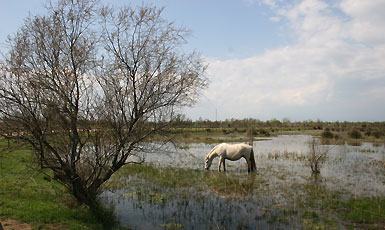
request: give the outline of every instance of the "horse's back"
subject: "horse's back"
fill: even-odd
[[[236,151],[242,151],[246,149],[247,150],[251,150],[252,148],[253,147],[247,144],[241,143],[237,144],[225,144],[229,147],[226,148],[233,149]]]
[[[242,144],[220,144],[220,148],[226,153],[226,158],[230,160],[237,160],[242,157],[244,157],[248,158],[252,148],[250,145],[245,144],[241,143]]]

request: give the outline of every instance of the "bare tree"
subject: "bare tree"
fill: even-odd
[[[312,138],[309,142],[309,148],[308,161],[309,163],[313,174],[319,174],[320,172],[320,170],[325,162],[327,157],[327,153],[331,150],[329,148],[321,146],[320,145],[318,140],[314,138]]]
[[[0,111],[3,133],[13,133],[14,137],[24,140],[31,144],[42,168],[53,169],[55,178],[65,185],[79,202],[94,206],[101,187],[115,172],[128,162],[129,157],[136,154],[148,137],[164,129],[172,117],[175,110],[183,106],[193,105],[200,91],[206,86],[205,65],[198,53],[184,54],[180,48],[189,32],[170,23],[162,18],[162,9],[144,6],[137,9],[125,8],[117,10],[100,6],[97,0],[60,0],[55,4],[48,3],[46,16],[37,16],[28,18],[23,26],[15,36],[9,39],[9,52],[1,66],[0,95]]]

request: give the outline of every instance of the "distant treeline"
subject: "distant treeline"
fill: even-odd
[[[321,130],[327,128],[334,131],[344,131],[349,130],[353,128],[358,129],[363,132],[367,131],[367,129],[385,129],[385,121],[377,122],[360,122],[338,121],[331,122],[318,120],[316,121],[309,120],[305,121],[291,121],[288,119],[279,120],[275,119],[263,121],[257,119],[249,118],[238,120],[240,119],[227,119],[223,121],[218,121],[204,120],[200,119],[196,121],[193,121],[184,115],[179,115],[175,117],[173,123],[173,127],[178,128],[248,128],[252,127],[257,128],[288,128],[295,129],[293,128],[301,129],[310,130],[308,129]]]

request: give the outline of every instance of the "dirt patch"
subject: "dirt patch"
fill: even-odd
[[[1,219],[0,221],[1,225],[2,226],[4,230],[32,230],[32,226],[26,223],[22,223],[18,221],[11,219],[4,219],[6,220]]]
[[[0,226],[0,230],[31,230],[33,229],[32,226],[26,223],[22,223],[16,220],[10,219],[0,219],[0,223],[2,227],[2,229]],[[44,227],[44,229],[51,230],[60,230],[67,229],[66,227],[60,224],[45,224]]]

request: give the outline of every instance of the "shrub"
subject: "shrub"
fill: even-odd
[[[334,136],[332,132],[331,132],[329,128],[325,128],[322,133],[321,136],[324,138],[333,138]]]
[[[371,134],[372,134],[370,129],[369,129],[365,131],[365,136],[371,136]]]
[[[381,137],[383,134],[384,133],[379,130],[376,130],[371,133],[375,138],[381,138]]]
[[[350,137],[354,139],[358,139],[362,138],[361,132],[359,130],[355,129],[353,129],[349,134]]]
[[[270,134],[268,130],[262,128],[258,130],[259,134],[265,136],[270,136]],[[271,131],[274,132],[274,130]]]
[[[328,153],[330,149],[320,145],[320,143],[314,138],[312,138],[309,142],[309,153],[307,157],[310,166],[313,174],[319,174],[320,172],[320,170],[325,162],[327,157],[327,153]]]

